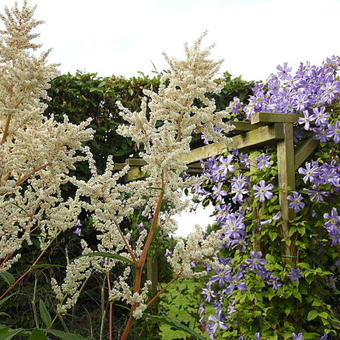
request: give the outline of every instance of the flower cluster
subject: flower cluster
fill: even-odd
[[[208,321],[207,331],[213,339],[221,328],[229,336],[235,335],[236,320],[250,314],[253,307],[240,302],[252,296],[258,304],[263,295],[270,300],[275,296],[279,299],[286,291],[295,291],[295,297],[301,301],[301,293],[296,293],[296,284],[307,279],[304,272],[305,264],[299,265],[300,256],[308,257],[308,250],[299,250],[291,255],[292,260],[275,260],[274,254],[280,251],[281,245],[277,242],[282,236],[279,229],[282,222],[275,192],[276,177],[275,154],[255,153],[249,156],[237,150],[231,150],[230,154],[217,158],[211,158],[203,162],[208,180],[203,186],[195,190],[196,194],[201,196],[200,200],[209,200],[215,203],[216,219],[225,241],[219,254],[218,267],[210,268],[211,276],[202,293],[206,303],[214,304],[215,314],[205,319],[205,307],[201,306],[202,322]],[[340,83],[336,75],[340,62],[340,57],[333,57],[325,61],[321,67],[308,64],[301,64],[295,75],[287,64],[278,67],[278,75],[272,75],[265,84],[257,84],[253,90],[253,94],[246,105],[236,98],[230,104],[231,111],[241,117],[244,112],[249,119],[256,112],[277,112],[291,114],[300,114],[295,130],[295,143],[302,143],[310,137],[320,140],[322,148],[330,148],[331,159],[325,159],[326,152],[319,154],[318,161],[307,162],[299,170],[297,190],[289,193],[287,197],[289,208],[299,215],[292,221],[291,238],[302,247],[308,242],[310,249],[316,246],[304,236],[307,229],[314,235],[324,232],[321,222],[307,226],[305,219],[325,218],[323,224],[334,246],[339,243],[340,229],[338,211],[331,206],[339,192],[339,159],[337,151],[331,147],[339,143],[340,135],[338,116],[334,104],[340,96]],[[302,333],[292,333],[294,339],[303,339]],[[234,277],[235,283],[229,288],[229,277]],[[244,295],[237,293],[242,286],[246,289]],[[269,335],[268,325],[264,324],[265,334]],[[256,333],[255,338],[260,340],[260,333]],[[263,248],[267,256],[263,258]],[[274,240],[277,248],[272,245]],[[330,210],[324,210],[327,205]],[[326,334],[321,339],[328,338]],[[254,310],[257,315],[262,314]]]
[[[84,159],[82,142],[90,140],[93,136],[93,130],[86,128],[91,121],[84,122],[77,126],[68,122],[66,115],[63,123],[57,123],[53,118],[47,119],[42,115],[47,106],[40,99],[48,99],[47,94],[50,80],[58,74],[56,66],[47,64],[48,52],[37,53],[40,47],[34,40],[38,35],[33,31],[41,22],[34,19],[34,8],[30,8],[25,0],[21,9],[17,5],[12,9],[6,8],[5,13],[0,16],[5,28],[0,32],[0,181],[0,256],[1,262],[0,271],[8,270],[20,257],[20,249],[24,241],[31,245],[31,230],[39,231],[40,247],[43,252],[59,234],[75,225],[80,211],[79,200],[75,198],[65,202],[61,195],[60,186],[68,181],[68,172],[75,168],[75,163]]]
[[[327,119],[330,115],[325,114],[325,106],[333,103],[340,93],[340,83],[336,78],[336,71],[340,64],[340,58],[335,56],[327,59],[321,66],[312,65],[309,63],[301,63],[295,74],[292,73],[292,68],[288,67],[287,63],[277,68],[279,72],[271,75],[265,84],[258,83],[253,90],[253,94],[249,99],[249,103],[244,109],[249,119],[254,112],[271,112],[294,113],[307,111],[313,116],[316,126],[320,126],[327,123]],[[306,122],[308,123],[308,117]]]

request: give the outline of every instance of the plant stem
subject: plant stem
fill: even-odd
[[[33,314],[36,328],[38,329],[39,327],[39,323],[37,313],[36,307],[35,302],[36,304],[36,299],[37,281],[37,275],[35,272],[34,277],[34,288],[33,292],[32,301],[31,300]]]
[[[2,300],[11,290],[27,276],[31,273],[32,269],[33,266],[36,265],[44,254],[47,249],[48,249],[49,245],[40,253],[40,254],[34,262],[29,268],[29,269],[20,276],[14,283],[10,285],[4,293],[0,296],[0,300]]]
[[[109,294],[111,290],[111,284],[110,280],[109,271],[106,275],[108,288],[108,292],[109,310],[109,340],[112,340],[112,315],[113,309],[112,311],[113,306],[111,301],[110,303],[110,296]]]
[[[164,189],[165,187],[164,178],[162,175],[162,184],[160,193],[157,202],[150,230],[145,244],[143,250],[136,267],[136,274],[134,282],[133,292],[139,293],[141,289],[142,278],[143,270],[146,260],[149,249],[158,229],[159,225],[159,218],[161,207],[164,197]],[[125,327],[121,340],[127,340],[129,334],[131,330],[133,322],[133,313],[138,307],[140,303],[133,303],[131,307],[130,316]]]
[[[105,306],[105,295],[104,297],[105,291],[105,285],[106,279],[104,276],[103,283],[101,289],[101,318],[100,333],[99,340],[103,340],[103,337],[104,325],[106,313]]]
[[[148,308],[159,296],[160,295],[167,289],[181,276],[181,272],[177,274],[171,281],[154,296],[148,301],[147,306]]]

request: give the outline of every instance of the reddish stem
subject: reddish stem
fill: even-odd
[[[31,273],[32,269],[33,266],[37,264],[45,252],[47,248],[46,249],[41,252],[41,253],[34,262],[29,269],[20,276],[14,283],[10,285],[7,289],[0,297],[0,302],[18,283],[19,283],[28,275]]]
[[[112,320],[113,306],[112,302],[109,302],[109,340],[112,340]],[[111,290],[111,283],[109,275],[109,273],[107,273],[107,281],[109,293]]]
[[[159,225],[159,218],[161,207],[162,202],[164,197],[164,181],[162,178],[162,186],[160,194],[158,198],[152,223],[151,228],[147,237],[147,239],[143,249],[142,253],[136,266],[136,272],[134,284],[133,291],[139,293],[141,289],[142,278],[143,268],[145,264],[147,257],[148,252]],[[133,313],[139,305],[139,303],[133,303],[131,307],[131,312],[123,333],[120,340],[127,340],[133,324]]]

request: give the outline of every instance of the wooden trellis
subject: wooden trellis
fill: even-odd
[[[231,122],[236,128],[232,131],[238,133],[232,138],[231,144],[219,143],[214,143],[194,149],[190,153],[189,155],[185,155],[184,161],[189,167],[189,171],[194,172],[200,171],[201,167],[199,161],[211,157],[220,155],[231,149],[254,149],[260,146],[271,144],[276,145],[277,151],[278,171],[279,199],[282,217],[281,236],[285,239],[289,239],[289,221],[294,215],[294,211],[288,207],[287,197],[289,190],[295,190],[295,172],[313,152],[317,147],[319,142],[312,138],[305,141],[300,147],[295,150],[293,140],[293,125],[302,115],[281,113],[264,113],[260,112],[253,115],[250,122]],[[116,164],[115,169],[120,169],[127,164],[131,166],[126,179],[129,181],[144,177],[141,167],[146,164],[142,159],[130,159],[123,163]],[[285,256],[290,258],[294,255],[292,247],[286,243],[284,250]]]

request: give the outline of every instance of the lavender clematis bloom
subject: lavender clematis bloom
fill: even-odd
[[[217,184],[218,185],[213,187],[213,192],[212,197],[216,199],[218,201],[223,202],[223,197],[228,195],[228,193],[224,190],[222,189],[223,183],[221,182]]]
[[[205,297],[205,301],[210,303],[212,299],[216,297],[217,296],[215,292],[213,291],[211,287],[212,283],[213,282],[208,282],[207,287],[202,289],[202,293]]]
[[[286,62],[282,65],[284,66],[277,66],[277,70],[279,70],[278,74],[281,79],[284,80],[289,80],[293,77],[289,74],[292,70],[292,68],[289,68],[287,62]]]
[[[305,207],[305,203],[302,202],[303,198],[301,194],[300,194],[295,191],[293,191],[292,194],[287,197],[287,200],[291,201],[290,205],[289,203],[289,208],[294,209],[294,210],[296,213],[303,209]]]
[[[315,118],[315,124],[318,126],[323,126],[327,124],[328,123],[328,119],[326,119],[330,117],[330,114],[325,112],[325,107],[323,106],[319,108],[314,108],[313,111]]]
[[[309,110],[305,110],[304,112],[303,110],[304,117],[300,117],[298,121],[299,124],[304,124],[304,127],[302,127],[306,130],[309,130],[310,128],[310,123],[315,120],[316,117],[313,115],[309,115],[311,114],[307,111]]]
[[[216,332],[220,329],[226,330],[228,327],[224,322],[217,317],[213,315],[210,315],[208,319],[209,322],[208,327],[208,332],[212,340],[213,339],[214,339]]]
[[[340,243],[340,215],[339,217],[336,207],[332,208],[332,209],[330,214],[326,213],[325,213],[323,217],[327,220],[324,226],[332,240],[332,244],[335,245]]]
[[[257,169],[262,169],[266,167],[271,167],[272,164],[270,163],[271,157],[270,155],[266,156],[263,152],[260,156],[256,157],[257,162],[258,160]]]
[[[77,227],[75,231],[73,233],[78,236],[80,237],[84,236],[80,227]]]
[[[337,144],[340,143],[340,121],[337,121],[335,125],[331,124],[328,125],[327,136],[329,138],[333,138],[335,143]]]
[[[314,128],[312,129],[315,134],[314,138],[320,141],[320,143],[326,143],[330,138],[328,136],[327,130],[326,130],[323,128]]]
[[[294,281],[298,281],[300,277],[301,278],[303,277],[299,269],[297,268],[293,268],[291,272],[287,275]]]
[[[262,179],[259,183],[259,185],[255,185],[254,184],[253,189],[257,191],[254,196],[255,198],[259,198],[260,202],[265,202],[266,198],[268,200],[272,198],[273,197],[273,193],[270,191],[275,187],[271,184],[266,185],[265,181],[263,180]]]
[[[312,164],[307,162],[306,164],[306,168],[300,168],[298,169],[298,173],[305,175],[303,179],[304,183],[307,183],[307,181],[314,182],[314,181],[316,177],[320,172],[320,171],[319,167],[315,165],[310,165]]]
[[[250,191],[245,188],[246,183],[237,183],[237,182],[233,184],[232,187],[231,193],[234,194],[235,194],[232,199],[234,203],[243,203],[244,201],[243,195],[245,195]]]

